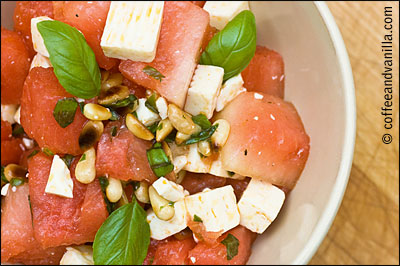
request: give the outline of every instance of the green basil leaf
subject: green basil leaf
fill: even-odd
[[[230,260],[234,258],[238,253],[239,241],[236,237],[231,234],[228,234],[228,235],[221,243],[226,246],[227,252],[227,259]]]
[[[45,155],[50,156],[54,156],[54,154],[49,148],[45,147],[41,149],[43,150],[42,151]]]
[[[4,172],[4,168],[5,168],[2,164],[1,166],[1,180],[6,183],[8,183],[9,182],[5,176]]]
[[[96,96],[100,93],[101,81],[101,76],[99,67],[96,61],[95,55],[93,51],[87,43],[84,36],[77,29],[59,21],[42,21],[37,24],[38,30],[43,38],[46,47],[49,53],[49,58],[54,70],[56,77],[65,90],[75,96],[85,99],[90,99]]]
[[[196,222],[201,222],[202,224],[203,221],[200,217],[195,214],[194,217],[193,221]]]
[[[117,127],[115,126],[114,125],[111,129],[111,134],[114,138],[116,136],[117,132]]]
[[[211,123],[204,114],[200,114],[192,117],[192,121],[197,124],[203,129],[207,129],[207,128],[211,127]]]
[[[205,140],[209,139],[216,130],[218,126],[218,124],[216,124],[206,129],[201,131],[198,133],[191,135],[191,137],[182,143],[180,146],[184,145],[188,145],[192,144]]]
[[[61,158],[67,166],[69,168],[71,165],[74,159],[74,156],[69,154],[66,154],[65,156]]]
[[[152,134],[156,134],[156,130],[158,129],[158,124],[157,122],[155,123],[151,124],[153,125],[147,126],[147,127]]]
[[[19,177],[15,178],[12,178],[10,181],[11,186],[19,186],[25,183],[25,179],[21,178],[17,178]]]
[[[110,215],[116,208],[116,203],[113,203],[109,201],[106,195],[106,189],[109,184],[108,178],[104,176],[100,176],[102,177],[99,177],[99,181],[101,189],[103,193],[103,197],[106,204],[107,209]]]
[[[86,154],[85,153],[83,154],[82,155],[80,159],[79,162],[85,161],[86,159]]]
[[[63,128],[64,128],[71,124],[74,120],[75,114],[78,107],[78,103],[75,98],[66,98],[58,100],[58,101],[54,109],[53,114],[54,117],[58,124]]]
[[[171,172],[174,168],[173,164],[170,161],[162,147],[160,143],[155,143],[152,148],[147,150],[146,152],[148,160],[149,163],[151,168],[157,177],[165,176],[167,174]]]
[[[118,112],[112,108],[109,108],[110,111],[112,115],[110,119],[109,117],[109,120],[114,121],[121,119],[120,118],[120,116]]]
[[[20,124],[16,123],[12,125],[12,136],[16,137],[20,137],[21,136],[25,133],[23,128]]]
[[[224,29],[215,35],[209,43],[205,50],[201,55],[200,64],[218,66],[224,68],[224,81],[238,74],[244,70],[250,62],[256,51],[256,29],[255,18],[252,12],[248,10],[244,10],[236,16],[226,25]]]
[[[117,101],[107,105],[103,105],[103,106],[112,108],[116,108],[127,107],[133,104],[138,101],[137,97],[133,94],[130,94],[127,98],[120,100]]]
[[[84,108],[85,102],[80,102],[78,103],[82,114],[83,114],[83,110]]]
[[[144,67],[142,71],[148,75],[161,82],[163,80],[161,79],[166,77],[162,74],[156,69],[150,66],[145,66],[147,67]]]
[[[176,137],[177,131],[176,129],[173,129],[171,133],[165,138],[165,140],[167,143],[171,143],[174,142]]]
[[[146,257],[149,244],[150,244],[150,228],[146,218],[146,213],[141,206],[137,202],[135,198],[133,202],[122,206],[112,213],[105,221],[97,232],[95,238],[93,245],[93,257],[96,265],[141,265]]]
[[[232,177],[236,174],[234,172],[228,171],[227,172],[230,177]]]
[[[38,153],[39,153],[39,150],[34,150],[33,152],[29,154],[27,158],[30,158],[34,156]]]
[[[156,99],[157,101],[156,96],[157,98],[156,94],[153,93],[146,101],[145,104],[145,106],[153,112],[157,114],[159,113],[156,105]]]

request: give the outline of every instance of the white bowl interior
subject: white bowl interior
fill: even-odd
[[[354,123],[355,111],[349,104],[354,103],[354,92],[350,73],[350,83],[343,79],[343,66],[338,58],[337,48],[332,41],[332,37],[315,3],[309,2],[251,2],[250,6],[256,17],[258,44],[267,46],[279,52],[284,57],[286,78],[285,99],[295,104],[311,140],[311,151],[306,167],[298,184],[288,197],[281,212],[275,222],[255,242],[249,264],[280,264],[307,263],[320,243],[330,226],[341,200],[347,180],[354,142],[354,128],[349,128],[349,121]],[[15,2],[1,2],[1,25],[12,29],[12,16]],[[345,64],[348,56],[344,49]]]

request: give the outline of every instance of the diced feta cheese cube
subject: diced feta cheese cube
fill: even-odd
[[[213,175],[228,178],[241,180],[245,178],[246,177],[235,173],[233,175],[229,174],[229,173],[227,170],[223,169],[221,158],[220,154],[217,159],[212,162],[209,173]]]
[[[51,63],[49,59],[49,58],[44,56],[39,53],[37,53],[34,57],[31,63],[30,70],[35,67],[39,67],[48,68],[52,67]]]
[[[16,112],[18,108],[18,105],[14,104],[9,104],[5,105],[1,104],[1,120],[6,121],[12,124],[16,123],[15,122],[15,118],[14,117]]]
[[[218,29],[218,30],[222,30],[226,25],[231,20],[239,13],[244,10],[249,10],[249,5],[248,1],[206,1],[206,2],[203,8],[205,10],[210,14],[210,25]]]
[[[257,233],[262,234],[277,216],[282,206],[285,199],[285,194],[283,191],[269,183],[255,179],[251,179],[238,204],[240,215],[240,224],[252,231]]]
[[[70,171],[67,166],[61,158],[57,155],[54,155],[47,184],[45,190],[46,193],[53,194],[69,198],[73,198],[73,182],[71,178]]]
[[[87,245],[83,245],[81,246],[67,247],[66,250],[67,250],[64,254],[60,262],[60,265],[94,265],[93,254],[93,250],[91,246]]]
[[[27,149],[32,149],[34,146],[34,140],[27,138],[22,138],[22,141],[24,145]]]
[[[185,197],[186,208],[188,212],[189,218],[193,220],[194,215],[195,215],[202,219],[206,231],[211,232],[219,232],[222,230],[223,233],[237,226],[240,221],[240,217],[236,202],[236,198],[232,186],[228,185],[223,187],[205,191]]]
[[[162,240],[183,230],[187,227],[187,212],[184,200],[180,200],[174,204],[175,214],[171,219],[166,221],[162,220],[157,217],[152,209],[147,210],[147,220],[150,226],[151,238],[158,240]]]
[[[11,183],[8,183],[4,185],[1,189],[1,194],[2,196],[6,196],[7,195],[10,184]]]
[[[21,107],[20,105],[14,115],[14,119],[16,123],[21,124],[20,121],[20,111]]]
[[[145,105],[146,99],[144,98],[140,98],[139,101],[138,109],[136,111],[137,116],[139,121],[146,126],[149,126],[156,122],[160,121],[160,116],[152,111],[148,108]]]
[[[226,81],[222,86],[219,94],[217,99],[216,110],[218,112],[222,110],[225,106],[241,93],[246,91],[246,90],[243,86],[244,82],[240,73],[238,75],[231,78]]]
[[[220,67],[207,65],[198,65],[195,71],[192,81],[188,90],[186,102],[184,110],[193,115],[204,114],[209,119],[211,118],[215,109],[218,95],[223,81],[224,69]]]
[[[183,199],[185,196],[184,188],[180,185],[168,180],[164,177],[161,177],[155,181],[152,185],[159,195],[166,199],[167,200],[174,202],[176,202]]]
[[[49,57],[49,54],[44,43],[44,41],[37,27],[37,23],[48,20],[54,20],[46,16],[39,16],[41,17],[36,17],[31,19],[31,31],[33,47],[36,52],[46,57]]]
[[[212,161],[208,158],[201,158],[200,153],[199,154],[197,143],[189,145],[189,151],[187,155],[187,164],[185,165],[183,169],[190,172],[203,173],[208,173],[210,169]]]
[[[163,97],[159,97],[156,101],[156,106],[159,112],[160,117],[164,120],[165,119],[168,117],[168,106],[167,102]]]
[[[101,40],[101,46],[106,56],[125,60],[128,59],[135,61],[150,62],[154,60],[156,53],[163,15],[164,1],[112,1],[110,7],[106,23]]]
[[[180,172],[186,165],[188,161],[187,162],[187,157],[183,155],[179,156],[178,156],[173,159],[174,171],[176,173]]]

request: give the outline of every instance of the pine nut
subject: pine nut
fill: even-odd
[[[159,122],[156,132],[156,141],[159,142],[163,141],[172,131],[174,129],[169,119],[168,118]]]
[[[124,188],[122,191],[122,195],[120,199],[117,204],[119,208],[120,207],[124,205],[129,204],[129,201],[127,197]]]
[[[122,185],[120,180],[110,177],[108,178],[109,184],[106,189],[106,194],[109,201],[114,203],[118,201],[121,198],[123,191]]]
[[[106,91],[110,89],[115,86],[121,85],[123,80],[123,77],[121,73],[111,73],[103,83],[102,81],[101,87],[101,91]]]
[[[155,137],[154,136],[133,114],[127,114],[126,119],[126,125],[129,130],[137,137],[141,139],[147,140],[151,140]]]
[[[110,72],[106,70],[101,70],[101,81],[102,83],[106,81],[108,78],[110,74]]]
[[[134,192],[136,197],[140,202],[145,203],[150,203],[149,194],[149,187],[147,183],[142,181],[142,182],[139,183],[139,187]]]
[[[198,149],[199,153],[203,155],[204,156],[210,156],[211,154],[211,148],[210,143],[206,140],[204,141],[200,141],[198,144]]]
[[[26,176],[27,170],[21,166],[20,166],[16,164],[8,164],[4,169],[4,175],[6,179],[10,182],[12,178],[25,178]]]
[[[165,221],[169,220],[174,216],[175,212],[174,207],[170,205],[170,202],[159,195],[152,185],[149,188],[149,195],[151,204],[154,212],[158,218]]]
[[[173,162],[174,166],[174,171],[175,173],[179,173],[186,165],[188,161],[187,158],[187,156],[183,155],[182,155],[174,158]]]
[[[84,126],[79,137],[79,144],[80,148],[84,151],[92,147],[100,138],[104,130],[104,126],[102,122],[100,121],[93,121],[89,120]]]
[[[107,120],[111,118],[112,116],[111,112],[109,109],[97,104],[91,103],[87,103],[89,104],[85,104],[84,108],[83,113],[85,117],[91,120],[99,121],[103,120]]]
[[[162,141],[162,147],[168,158],[169,158],[170,162],[173,162],[173,157],[172,152],[170,148],[168,143],[164,141],[163,143]],[[165,178],[166,178],[171,181],[175,182],[176,180],[176,175],[174,171],[169,172],[171,173],[166,174]]]
[[[126,86],[122,85],[118,85],[113,87],[108,90],[101,93],[98,98],[98,103],[104,105],[108,105],[120,100],[122,100],[128,97],[130,93],[129,88]]]
[[[182,143],[186,140],[190,138],[190,135],[184,134],[180,132],[177,132],[176,136],[175,141],[178,145]]]
[[[212,136],[211,135],[211,140],[214,147],[214,148],[218,149],[222,148],[225,144],[229,136],[230,130],[230,126],[229,122],[223,119],[219,119],[212,124],[214,125],[219,124],[216,130]]]
[[[191,115],[181,110],[180,108],[173,104],[169,104],[168,107],[168,115],[169,119],[174,127],[180,132],[184,134],[190,135],[198,132],[201,130],[200,126],[199,126],[192,121],[191,116]]]
[[[78,181],[84,184],[88,184],[90,183],[95,179],[96,175],[95,163],[96,159],[96,152],[93,146],[92,148],[91,148],[84,152],[76,166],[75,171],[75,176]]]

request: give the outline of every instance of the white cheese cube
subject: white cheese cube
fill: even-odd
[[[1,194],[2,196],[6,196],[7,195],[10,184],[11,183],[8,183],[4,185],[1,189]]]
[[[203,221],[206,231],[211,232],[217,232],[221,231],[223,233],[237,226],[240,221],[240,217],[236,202],[236,198],[232,186],[228,185],[223,187],[205,191],[185,197],[186,208],[188,212],[189,218],[193,220],[195,215],[199,217]]]
[[[239,13],[244,10],[249,10],[249,5],[248,1],[206,1],[206,2],[203,8],[205,10],[209,13],[210,17],[210,25],[218,29],[218,30],[222,30],[226,25],[230,21]]]
[[[183,199],[185,196],[184,188],[180,185],[168,180],[164,177],[161,177],[155,181],[152,185],[159,195],[166,199],[167,200],[174,202],[176,202]]]
[[[54,20],[46,16],[39,16],[41,17],[36,17],[31,19],[31,31],[33,47],[36,52],[46,57],[50,57],[46,47],[44,43],[44,41],[37,27],[37,23],[48,20]]]
[[[218,112],[222,110],[225,106],[241,93],[246,91],[246,90],[243,86],[244,82],[240,73],[238,75],[231,78],[226,81],[222,86],[219,94],[217,99],[216,110]]]
[[[34,140],[27,138],[22,138],[22,141],[24,145],[27,149],[32,149],[34,146]]]
[[[47,184],[45,190],[46,193],[53,194],[69,198],[73,198],[73,182],[71,178],[70,171],[67,166],[61,158],[57,155],[54,155]]]
[[[18,108],[18,105],[14,104],[9,104],[5,105],[1,104],[1,120],[6,121],[12,124],[16,123],[15,122],[15,114]]]
[[[20,121],[20,111],[21,107],[20,105],[14,115],[14,119],[16,123],[21,124]]]
[[[209,173],[213,175],[228,178],[242,180],[246,177],[235,173],[231,174],[229,174],[229,172],[227,170],[223,169],[221,158],[220,154],[217,159],[212,162],[211,165]]]
[[[152,209],[147,210],[147,222],[149,223],[151,235],[151,238],[158,240],[162,240],[183,230],[187,227],[187,212],[184,200],[180,200],[174,204],[175,214],[170,220],[166,221],[162,220],[157,217]]]
[[[106,23],[101,40],[101,46],[106,56],[125,60],[128,59],[135,61],[150,62],[154,60],[156,53],[163,15],[164,1],[112,1],[109,10]]]
[[[87,245],[81,245],[83,246],[67,247],[66,250],[67,250],[64,254],[60,262],[60,265],[94,265],[93,254],[93,250],[91,246]]]
[[[167,118],[168,116],[168,104],[166,100],[162,97],[159,97],[156,101],[156,106],[160,116],[163,120]]]
[[[186,102],[184,110],[193,115],[204,114],[209,119],[211,118],[215,109],[218,94],[219,94],[223,79],[224,72],[223,68],[214,66],[206,65],[198,65],[195,71],[192,81],[188,90]]]
[[[138,109],[136,111],[137,116],[139,121],[146,126],[149,126],[155,123],[156,122],[160,121],[160,116],[152,111],[148,108],[145,105],[146,99],[144,98],[140,98],[139,101]]]
[[[186,165],[188,161],[187,162],[187,157],[183,155],[179,156],[178,156],[174,158],[173,157],[174,172],[177,173],[181,171]]]
[[[252,231],[257,233],[262,234],[277,216],[282,206],[285,199],[285,194],[283,191],[269,183],[255,179],[251,179],[238,204],[240,215],[240,224]]]
[[[31,63],[30,70],[35,67],[39,67],[48,68],[52,67],[51,63],[49,59],[49,58],[44,56],[39,53],[37,53],[34,57]]]
[[[201,158],[200,153],[199,154],[197,143],[189,145],[189,151],[187,155],[187,163],[184,167],[183,169],[190,172],[203,173],[208,173],[210,169],[212,161],[208,158]]]

